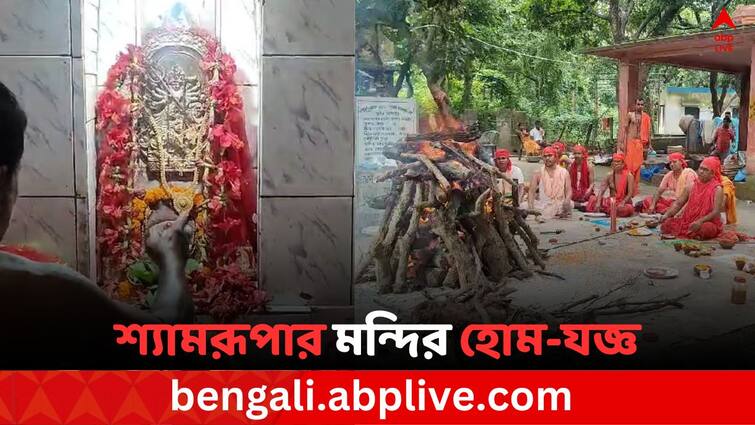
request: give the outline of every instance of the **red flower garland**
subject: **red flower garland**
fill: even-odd
[[[255,256],[251,249],[257,236],[253,218],[256,208],[255,178],[250,167],[251,162],[244,124],[243,103],[233,79],[237,66],[228,54],[222,53],[216,40],[209,34],[200,30],[191,30],[205,40],[208,51],[202,65],[211,84],[210,91],[216,119],[208,134],[211,141],[211,161],[218,166],[209,172],[205,189],[208,222],[205,229],[209,238],[207,263],[191,275],[191,283],[198,313],[208,313],[220,320],[228,320],[257,309],[265,303],[266,295],[256,287]],[[120,55],[109,71],[105,89],[97,100],[97,127],[103,136],[98,163],[99,175],[98,180],[99,244],[101,253],[108,253],[104,260],[108,269],[122,271],[144,256],[143,229],[130,222],[133,194],[129,188],[132,177],[131,165],[135,153],[132,130],[136,111],[123,93],[136,94],[143,69],[143,57],[139,47],[129,46],[127,52]],[[113,294],[117,294],[121,276],[106,277],[103,286]]]

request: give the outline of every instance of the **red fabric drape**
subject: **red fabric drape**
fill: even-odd
[[[662,230],[664,233],[684,238],[689,238],[710,239],[715,237],[723,231],[723,227],[720,216],[715,217],[710,221],[706,223],[706,228],[696,232],[691,232],[688,227],[693,223],[711,212],[714,206],[716,189],[721,186],[720,181],[715,178],[704,184],[698,180],[693,187],[692,191],[681,215],[681,216],[670,218],[662,224]]]

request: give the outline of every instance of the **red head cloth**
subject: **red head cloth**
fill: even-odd
[[[589,172],[586,148],[580,145],[577,145],[572,148],[573,153],[579,152],[583,154],[583,158],[581,164],[577,165],[576,161],[572,162],[569,168],[569,172],[571,180],[572,189],[574,193],[585,193],[590,185]],[[577,187],[578,183],[578,174],[580,175],[579,182],[579,187]]]
[[[676,152],[671,154],[668,157],[669,162],[674,161],[681,161],[682,166],[683,168],[687,168],[687,164],[684,155],[681,153]]]
[[[508,159],[510,158],[510,153],[508,150],[504,149],[497,149],[494,155],[495,159],[503,158]],[[508,172],[512,170],[512,165],[511,161],[509,161],[507,167],[504,171],[504,172]]]
[[[544,148],[542,153],[544,157],[545,156],[549,155],[556,156],[557,154],[557,150],[552,146]]]
[[[704,166],[710,170],[714,175],[713,179],[720,182],[721,180],[721,163],[718,157],[707,157],[702,161],[701,166]]]
[[[625,161],[625,155],[622,153],[615,153],[614,155],[613,153],[612,160],[615,161]]]
[[[553,147],[558,153],[559,158],[566,150],[566,148],[564,144],[562,142],[558,141],[554,143],[553,143],[551,147]]]
[[[578,152],[584,155],[585,157],[588,153],[587,150],[584,146],[580,145],[575,145],[572,149],[572,151],[576,153]]]

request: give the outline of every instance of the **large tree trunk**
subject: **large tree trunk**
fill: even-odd
[[[711,98],[711,102],[714,116],[721,116],[723,113],[724,105],[727,93],[730,87],[730,83],[727,81],[721,85],[719,91],[719,76],[717,72],[710,72],[709,87]]]
[[[472,89],[474,77],[471,67],[471,64],[467,64],[464,76],[464,89],[462,99],[462,111],[467,111],[471,107],[472,99]]]
[[[457,122],[453,115],[450,104],[448,95],[442,87],[441,84],[443,79],[441,78],[436,81],[432,81],[428,80],[428,87],[437,106],[443,122],[446,129],[452,128],[455,129],[458,127]]]

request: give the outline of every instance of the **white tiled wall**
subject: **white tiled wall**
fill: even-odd
[[[262,124],[260,145],[260,274],[262,287],[273,295],[272,304],[292,306],[304,303],[320,306],[351,306],[352,244],[352,209],[353,199],[355,2],[351,0],[267,0],[264,4],[264,35],[262,101],[261,108]]]
[[[74,105],[83,105],[83,84],[81,12],[84,5],[80,0],[0,0],[0,80],[14,91],[28,116],[25,152],[20,173],[19,198],[10,228],[3,243],[27,245],[58,256],[82,272],[88,272],[88,256],[78,250],[78,240],[86,240],[87,220],[77,218],[77,204],[86,203],[86,193],[77,191],[78,177],[76,170],[86,171],[86,167],[81,167],[82,153],[82,126],[77,126]]]

